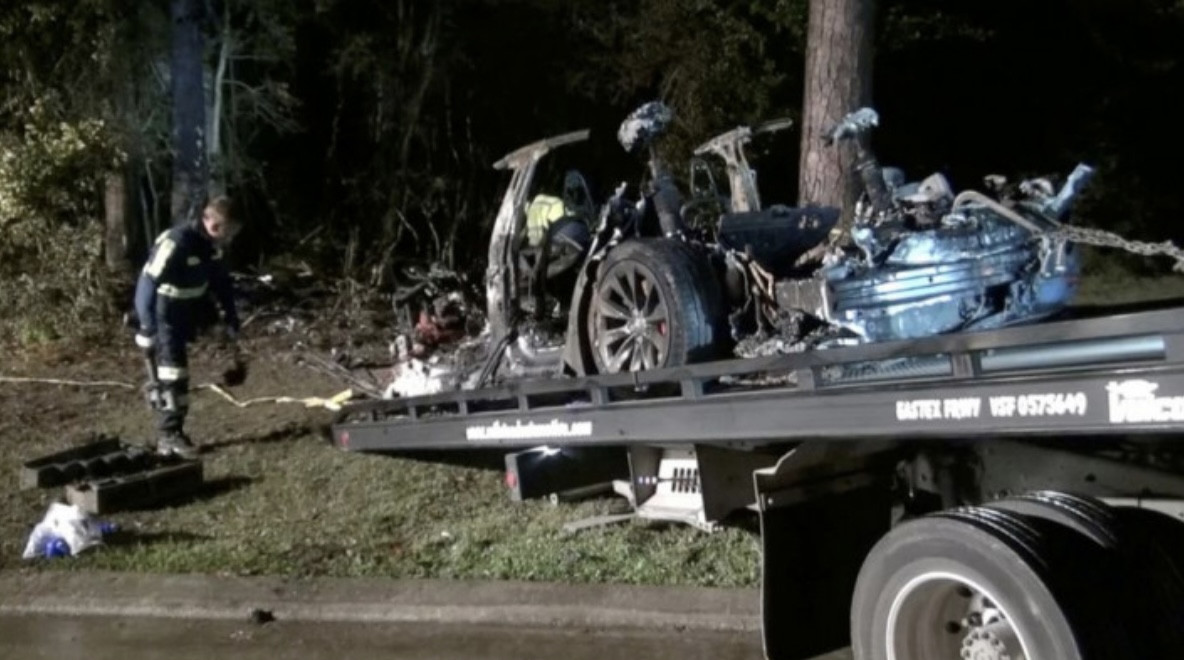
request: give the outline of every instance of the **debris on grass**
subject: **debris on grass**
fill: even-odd
[[[53,558],[74,556],[103,543],[103,534],[113,528],[93,518],[79,507],[58,502],[52,502],[42,521],[33,528],[21,557],[26,560],[37,558]]]

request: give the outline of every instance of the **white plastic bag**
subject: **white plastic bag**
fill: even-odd
[[[55,502],[51,504],[44,518],[33,530],[22,555],[22,559],[31,559],[40,555],[48,539],[55,537],[63,539],[68,547],[71,556],[75,556],[89,548],[102,543],[102,532],[100,524],[79,507]]]

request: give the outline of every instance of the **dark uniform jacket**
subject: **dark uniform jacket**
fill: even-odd
[[[193,337],[195,314],[199,302],[209,291],[214,294],[224,312],[227,325],[236,332],[240,327],[233,298],[231,282],[220,251],[213,243],[200,225],[196,223],[166,230],[157,238],[138,281],[135,296],[135,307],[140,323],[140,334],[150,337],[167,334],[171,340],[189,341]]]

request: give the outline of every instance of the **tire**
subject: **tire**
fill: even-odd
[[[1184,657],[1184,575],[1181,571],[1184,559],[1175,559],[1184,548],[1184,525],[1159,512],[1129,507],[1111,507],[1097,498],[1053,491],[1037,491],[989,503],[989,507],[1009,510],[1025,516],[1041,518],[1064,526],[1091,540],[1111,558],[1111,563],[1122,575],[1115,593],[1115,610],[1128,614],[1131,637],[1140,647],[1140,657]]]
[[[603,374],[668,368],[712,359],[717,356],[725,317],[719,283],[706,260],[680,241],[669,239],[638,239],[622,243],[610,252],[600,269],[590,301],[586,331],[596,371]]]
[[[1041,518],[1067,527],[1096,543],[1099,547],[1109,550],[1116,550],[1120,544],[1119,522],[1115,511],[1103,502],[1092,498],[1053,491],[1035,491],[987,503],[987,507],[1007,510],[1026,516]]]
[[[1184,594],[1184,522],[1158,511],[1130,506],[1120,506],[1113,509],[1117,517],[1124,527],[1124,532],[1131,535],[1131,544],[1147,544],[1155,554],[1162,557],[1166,563],[1167,569],[1162,578],[1171,584],[1178,593]]]
[[[1112,508],[1120,524],[1125,547],[1137,553],[1135,563],[1143,573],[1143,579],[1138,582],[1141,598],[1138,604],[1151,627],[1147,637],[1159,645],[1144,657],[1184,658],[1184,523],[1164,513],[1135,507],[1120,506]]]
[[[1029,660],[1098,660],[1131,657],[1120,621],[1092,589],[1105,589],[1106,557],[1100,548],[1064,526],[999,509],[967,508],[938,513],[900,524],[880,540],[866,558],[857,579],[851,610],[852,643],[855,660],[935,660],[949,658],[1023,657]]]

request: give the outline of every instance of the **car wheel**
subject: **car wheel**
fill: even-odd
[[[601,267],[589,308],[587,332],[594,363],[599,374],[659,369],[713,359],[721,337],[721,320],[725,320],[719,284],[706,261],[682,242],[671,239],[641,239],[624,242],[611,251]]]

